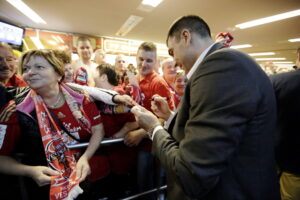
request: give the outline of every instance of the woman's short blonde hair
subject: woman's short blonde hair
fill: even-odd
[[[23,67],[29,60],[32,56],[41,56],[47,60],[53,67],[56,73],[63,77],[62,78],[59,82],[63,81],[64,77],[64,64],[61,59],[58,58],[53,50],[49,49],[43,49],[41,50],[30,50],[24,53],[21,58],[19,66],[19,70],[22,75],[23,73]]]

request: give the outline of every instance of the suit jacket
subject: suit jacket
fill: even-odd
[[[180,103],[177,115],[168,131],[159,130],[154,137],[153,144],[153,152],[159,159],[167,172],[168,182],[168,199],[173,200],[195,199],[216,200],[274,200],[279,199],[279,187],[277,183],[274,154],[273,135],[276,117],[276,109],[274,93],[269,79],[256,63],[248,56],[238,51],[227,48],[221,49],[221,44],[215,44],[198,67],[187,83],[185,93]]]
[[[274,75],[270,77],[273,87],[275,91],[275,95],[277,100],[278,120],[276,132],[277,136],[278,142],[276,146],[276,156],[278,164],[281,170],[300,175],[300,133],[299,135],[300,128],[299,124],[300,108],[300,70],[296,70],[296,71]]]

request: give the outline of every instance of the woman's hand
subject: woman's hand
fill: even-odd
[[[86,179],[86,178],[91,172],[91,171],[88,161],[87,157],[84,155],[82,155],[78,161],[76,167],[76,179],[80,178],[80,182],[81,182]]]
[[[51,176],[55,176],[59,175],[59,172],[51,169],[51,168],[43,166],[33,166],[35,167],[31,167],[29,171],[29,175],[40,187],[43,186],[47,185],[51,183]]]

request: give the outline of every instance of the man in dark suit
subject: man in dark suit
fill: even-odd
[[[168,179],[168,199],[173,200],[195,199],[216,200],[274,200],[279,199],[279,188],[276,178],[276,174],[273,144],[273,133],[275,124],[276,112],[275,98],[269,79],[256,63],[248,56],[238,51],[227,48],[222,48],[221,44],[212,42],[208,25],[199,16],[184,16],[175,22],[169,30],[167,41],[170,55],[174,57],[175,61],[183,66],[189,80],[186,87],[185,93],[180,103],[177,114],[166,123],[171,122],[168,130],[163,129],[154,115],[141,107],[136,106],[131,110],[136,116],[141,127],[147,130],[153,141],[152,150],[166,170]],[[163,112],[161,101],[156,101],[156,114],[161,115],[158,111]],[[164,112],[166,117],[169,112]]]
[[[280,180],[280,188],[282,200],[295,199],[300,199],[300,133],[299,123],[300,111],[300,63],[300,47],[297,52],[297,58],[296,63],[297,69],[291,72],[278,74],[270,76],[270,78],[274,88],[277,101],[278,119],[276,133],[278,141],[276,148],[276,156],[278,165],[281,173]]]

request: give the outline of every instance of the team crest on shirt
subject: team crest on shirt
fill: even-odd
[[[57,116],[59,117],[57,118],[62,118],[66,117],[62,112],[58,112]]]

